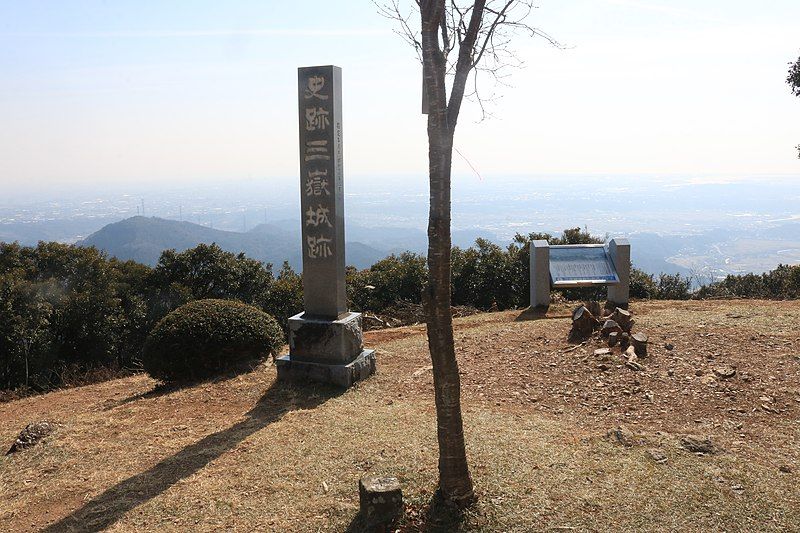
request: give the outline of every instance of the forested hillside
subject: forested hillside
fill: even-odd
[[[207,298],[230,299],[252,304],[275,317],[285,329],[287,317],[302,311],[302,277],[286,262],[280,268],[246,256],[229,252],[217,244],[202,244],[181,252],[164,250],[153,267],[133,261],[119,261],[94,248],[42,242],[36,248],[0,243],[0,390],[42,391],[91,379],[99,379],[124,370],[138,371],[140,350],[147,334],[164,315],[190,301]],[[575,227],[559,236],[544,234],[518,235],[514,242],[505,248],[479,238],[472,248],[453,248],[453,305],[482,310],[522,309],[529,304],[529,244],[532,239],[547,239],[553,244],[595,243],[598,239]],[[365,269],[348,268],[347,277],[349,306],[352,310],[392,317],[399,304],[418,304],[427,269],[424,257],[411,252],[383,258]],[[781,266],[768,274],[733,276],[691,294],[689,278],[677,275],[654,276],[633,268],[631,279],[631,296],[640,299],[687,299],[691,297],[749,297],[783,299],[800,297],[800,266]],[[604,299],[604,290],[564,290],[561,299]]]

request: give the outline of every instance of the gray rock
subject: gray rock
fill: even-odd
[[[347,364],[360,355],[363,350],[363,339],[361,321],[361,314],[351,312],[343,315],[335,320],[329,320],[322,318],[310,316],[306,313],[301,313],[289,318],[289,339],[290,355],[293,360],[318,363],[339,364]]]
[[[327,383],[343,387],[350,387],[355,383],[366,379],[375,373],[377,364],[375,350],[363,350],[361,354],[354,360],[346,364],[317,363],[309,361],[294,360],[291,355],[279,357],[275,361],[278,379],[283,381],[312,382]]]
[[[728,366],[719,367],[714,369],[714,373],[718,378],[725,379],[729,379],[735,377],[737,371],[733,368]]]
[[[634,433],[630,430],[622,426],[621,426],[611,430],[607,433],[607,437],[613,441],[626,447],[633,447],[636,443],[636,438]]]
[[[692,435],[688,435],[680,439],[680,446],[684,449],[693,453],[714,454],[717,450],[717,449],[710,437],[701,437]]]
[[[600,317],[602,313],[601,304],[597,301],[592,300],[592,301],[585,302],[584,306],[590,311],[592,315],[596,317]]]
[[[647,454],[654,462],[658,464],[662,464],[667,462],[667,457],[662,450],[654,448],[647,450]]]

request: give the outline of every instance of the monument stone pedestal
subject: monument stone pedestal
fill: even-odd
[[[375,350],[364,350],[360,313],[348,312],[333,320],[310,316],[305,313],[297,314],[289,319],[289,340],[290,354],[276,359],[278,379],[294,381],[311,381],[334,384],[344,387],[351,387],[355,382],[365,379],[374,373],[376,369]]]

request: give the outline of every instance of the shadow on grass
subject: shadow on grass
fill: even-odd
[[[221,375],[180,382],[161,382],[148,391],[138,393],[118,401],[111,402],[102,410],[109,411],[137,400],[157,398],[182,389],[194,387],[206,383],[219,383],[233,379],[243,374],[252,372],[258,369],[261,363],[258,361],[246,361],[233,366]]]
[[[547,318],[548,307],[528,307],[521,312],[515,319],[515,321],[523,321],[544,319]]]
[[[300,385],[276,381],[245,416],[244,420],[226,429],[210,435],[170,456],[144,472],[134,475],[102,493],[68,516],[43,530],[51,533],[67,531],[96,531],[108,528],[130,510],[154,498],[182,479],[189,477],[248,437],[270,424],[279,420],[288,412],[298,409],[312,409],[343,393],[344,389],[318,385]]]
[[[138,400],[155,398],[166,395],[185,387],[181,384],[163,383],[157,385],[150,390],[133,395],[118,401],[114,401],[102,409],[105,411],[109,411],[119,407]]]

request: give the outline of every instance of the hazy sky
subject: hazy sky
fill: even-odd
[[[426,168],[425,123],[420,108],[420,69],[413,52],[392,31],[392,23],[378,15],[369,0],[244,1],[52,0],[0,0],[0,183],[9,191],[101,182],[128,183],[291,177],[297,174],[296,66],[333,63],[344,68],[345,169],[348,175],[380,179],[381,175],[416,174],[422,179]],[[568,46],[559,51],[540,39],[519,38],[515,45],[527,67],[515,71],[492,110],[496,118],[477,124],[475,107],[467,102],[455,144],[483,177],[514,174],[616,174],[726,176],[800,174],[795,144],[800,143],[800,98],[793,97],[784,81],[789,63],[800,55],[800,3],[795,0],[541,0],[530,21]],[[456,172],[467,176],[473,171],[456,155]]]

